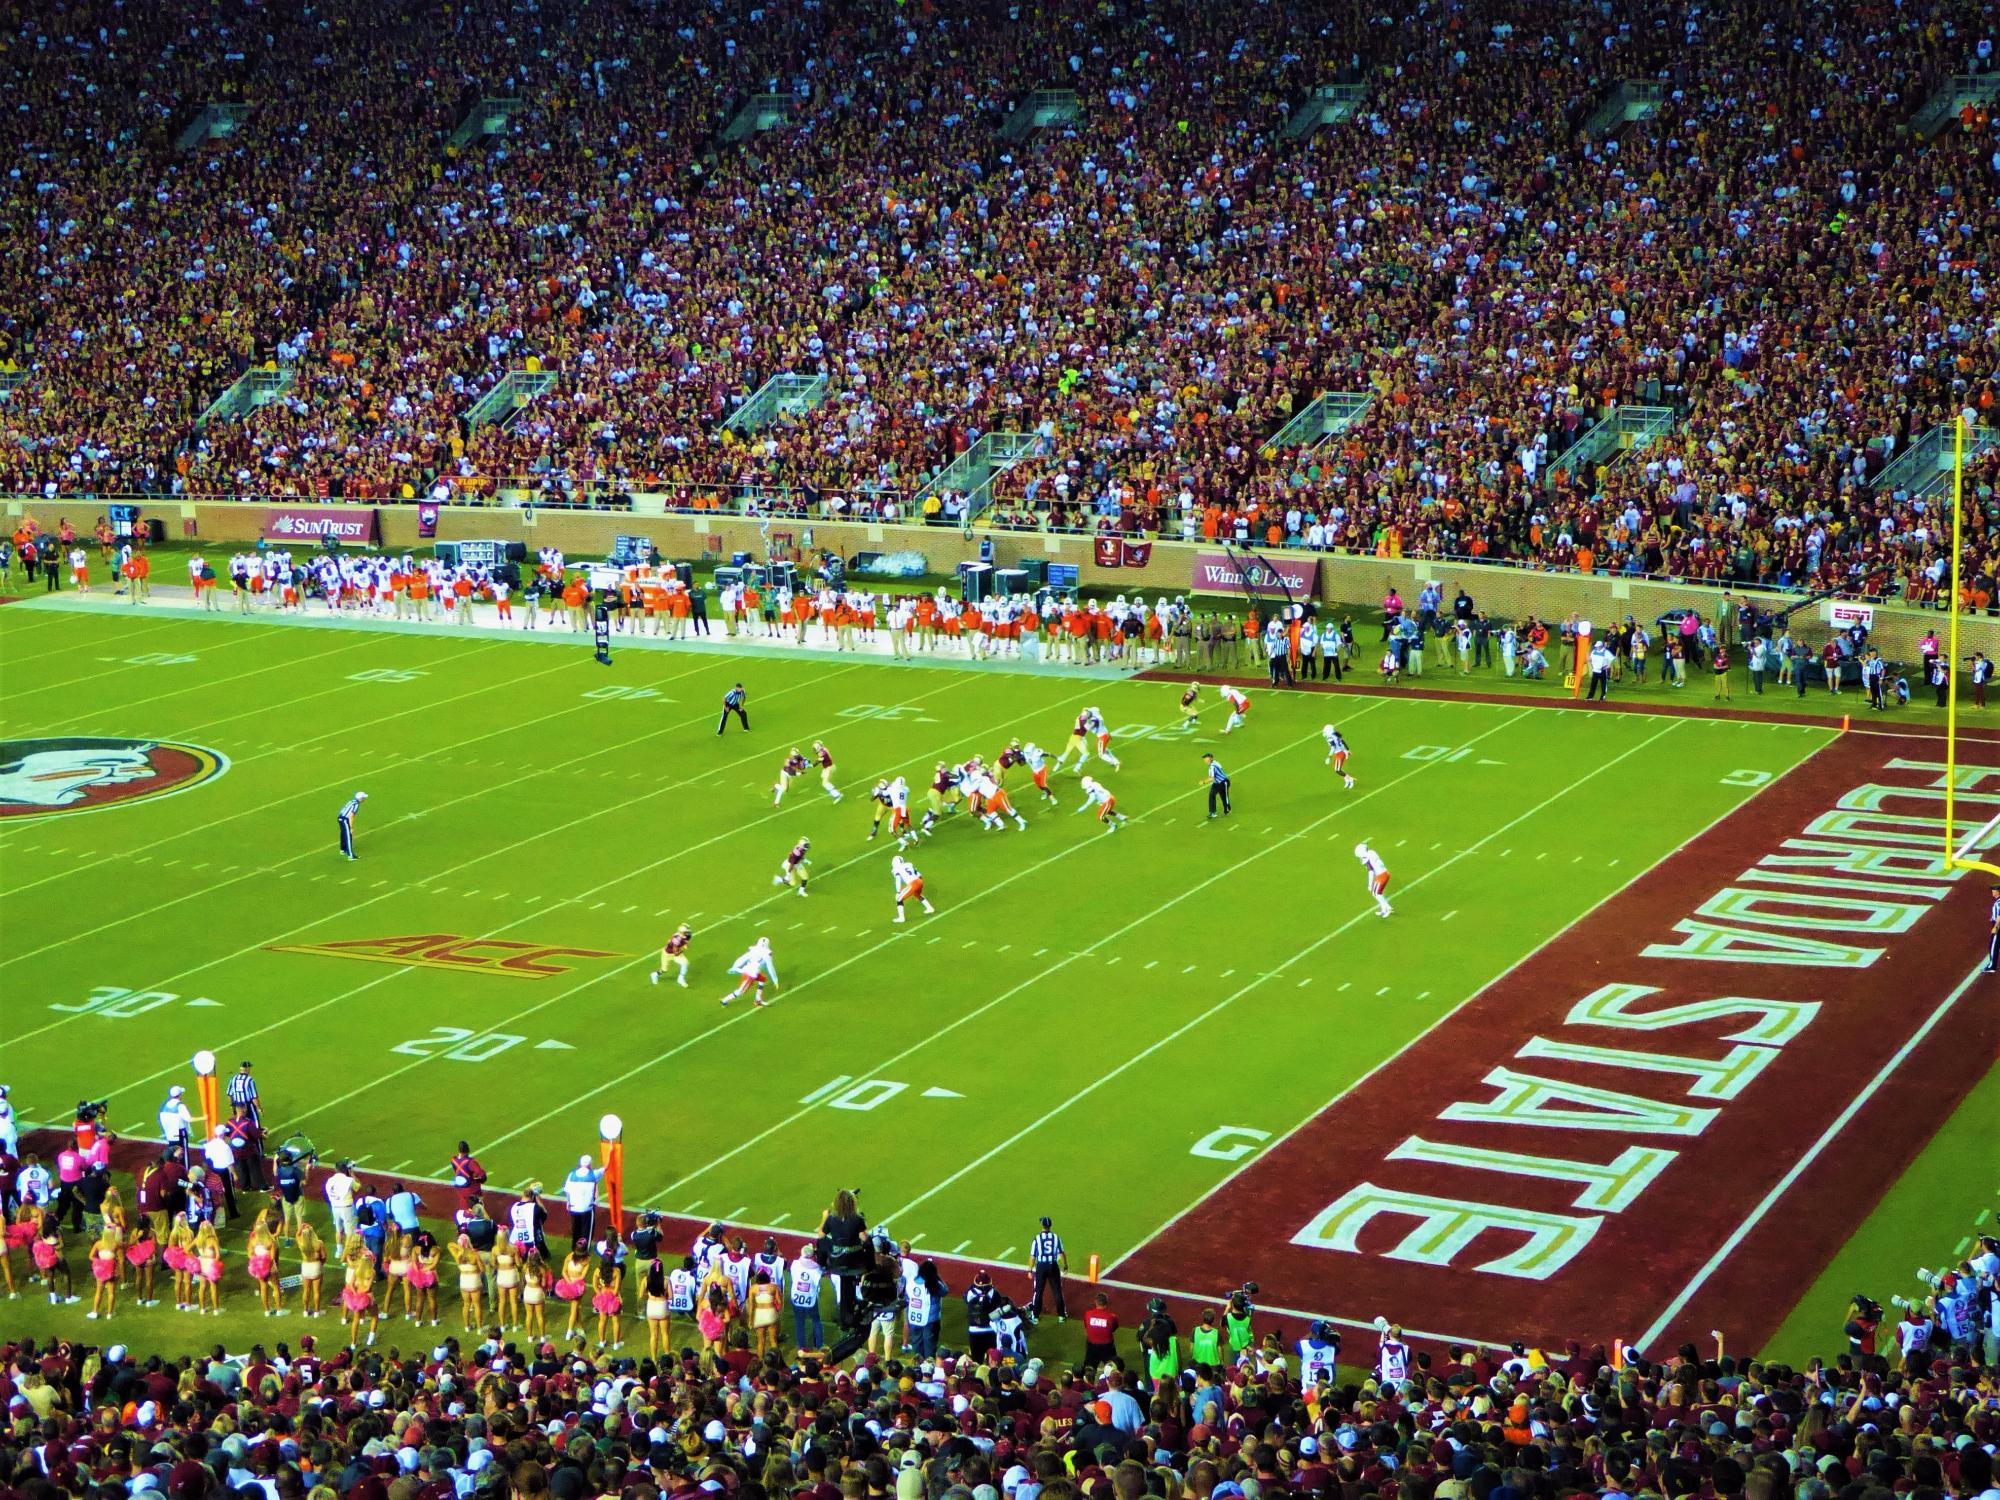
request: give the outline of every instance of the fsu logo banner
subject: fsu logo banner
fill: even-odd
[[[1100,536],[1095,539],[1095,563],[1102,568],[1117,568],[1124,565],[1124,549],[1121,540],[1114,536]]]
[[[0,742],[0,818],[83,812],[126,805],[188,789],[223,773],[229,764],[225,756],[208,748],[173,742],[111,737],[32,738]]]

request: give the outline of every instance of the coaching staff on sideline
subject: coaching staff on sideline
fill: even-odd
[[[358,857],[355,851],[354,834],[354,822],[361,803],[367,800],[367,792],[357,791],[344,805],[338,815],[340,852],[351,861]]]
[[[1222,813],[1228,816],[1232,811],[1230,800],[1230,777],[1212,754],[1204,753],[1203,759],[1207,766],[1208,780],[1208,817],[1214,819],[1219,804]]]
[[[749,727],[745,705],[747,695],[742,684],[738,682],[724,697],[722,711],[718,721],[717,737],[723,734],[732,713],[736,715],[746,733]]]

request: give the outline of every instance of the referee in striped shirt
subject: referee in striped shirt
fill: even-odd
[[[1059,1320],[1066,1320],[1066,1304],[1061,1274],[1067,1269],[1066,1251],[1060,1236],[1053,1231],[1051,1218],[1043,1216],[1040,1221],[1041,1228],[1031,1243],[1032,1295],[1031,1311],[1037,1318],[1041,1315],[1045,1290],[1052,1290],[1055,1310]]]
[[[338,815],[340,853],[350,860],[356,859],[354,835],[354,822],[361,804],[367,800],[367,792],[357,791],[343,806]]]
[[[1230,797],[1230,779],[1227,772],[1212,754],[1204,754],[1203,759],[1207,766],[1208,816],[1212,820],[1217,814],[1218,805],[1225,816],[1232,812]]]
[[[239,1070],[228,1079],[227,1094],[230,1104],[240,1111],[250,1122],[261,1130],[261,1117],[258,1088],[251,1071],[252,1065],[251,1060],[246,1059],[241,1062]]]

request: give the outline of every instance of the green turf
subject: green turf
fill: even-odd
[[[1049,672],[915,670],[870,660],[623,650],[607,672],[576,645],[99,613],[0,609],[5,735],[126,734],[186,740],[227,754],[229,773],[185,794],[99,812],[0,823],[7,944],[0,966],[0,1044],[23,1117],[53,1119],[83,1094],[111,1096],[114,1126],[141,1135],[197,1047],[255,1059],[273,1122],[376,1169],[437,1177],[461,1135],[484,1155],[496,1185],[560,1177],[609,1109],[627,1120],[629,1202],[803,1232],[840,1185],[924,1249],[1019,1261],[1039,1213],[1058,1216],[1074,1254],[1116,1259],[1231,1170],[1189,1148],[1222,1124],[1283,1133],[1504,969],[1748,795],[1725,772],[1783,772],[1825,740],[1817,727],[1530,711],[1525,706],[1260,694],[1249,726],[1224,740],[1212,705],[1195,736],[1172,729],[1177,687]],[[1106,774],[1132,824],[1101,834],[1065,773],[1060,811],[1015,788],[1030,830],[988,834],[959,816],[915,853],[940,912],[894,927],[887,840],[867,843],[867,785],[1027,736],[1057,750],[1078,708],[1102,705],[1125,768]],[[608,951],[559,976],[533,980],[271,950],[275,946],[415,935],[452,933]],[[761,932],[772,937],[784,986],[771,1010],[721,1009],[724,965]],[[848,800],[836,808],[806,778],[774,813],[768,789],[786,747],[828,741]],[[683,917],[697,928],[691,991],[645,983],[657,942]],[[1366,835],[1396,871],[1397,917],[1373,917],[1350,848]],[[370,790],[358,865],[333,854],[333,813],[354,788]],[[1204,818],[1201,750],[1216,750],[1236,779],[1236,816]],[[1316,729],[1330,715],[1348,732],[1361,785],[1347,793],[1324,765]],[[815,840],[811,897],[772,890],[771,873],[800,834]],[[714,736],[716,700],[738,676],[750,683],[753,735]]]
[[[1995,1233],[1995,1219],[2000,1213],[2000,1170],[1996,1170],[1993,1142],[2000,1139],[2000,1068],[1994,1068],[1964,1100],[1907,1170],[1889,1187],[1872,1214],[1803,1295],[1772,1341],[1770,1354],[1801,1365],[1811,1357],[1842,1346],[1840,1333],[1851,1298],[1861,1292],[1881,1302],[1891,1325],[1900,1315],[1889,1303],[1892,1296],[1919,1298],[1929,1293],[1917,1278],[1919,1269],[1941,1270],[1959,1263],[1975,1235]]]

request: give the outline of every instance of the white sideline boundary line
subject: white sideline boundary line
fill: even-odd
[[[1436,1031],[1490,989],[1507,978],[1543,948],[1553,945],[1648,872],[1641,872],[1632,879],[1614,887],[1543,942],[1522,955],[1438,1017],[1415,1036],[1331,1096],[1322,1106],[1308,1115],[1232,1169],[1222,1179],[1175,1213],[1110,1263],[1106,1272],[1117,1270],[1260,1161]],[[1717,815],[1684,842],[1691,845],[1804,768],[1839,740],[1837,732],[1786,772],[1752,791],[1750,795]]]
[[[1891,1078],[1984,973],[1984,960],[1973,967],[1875,1074],[1744,1219],[1703,1266],[1674,1297],[1634,1345],[1641,1350],[1649,1348],[1773,1208]]]

